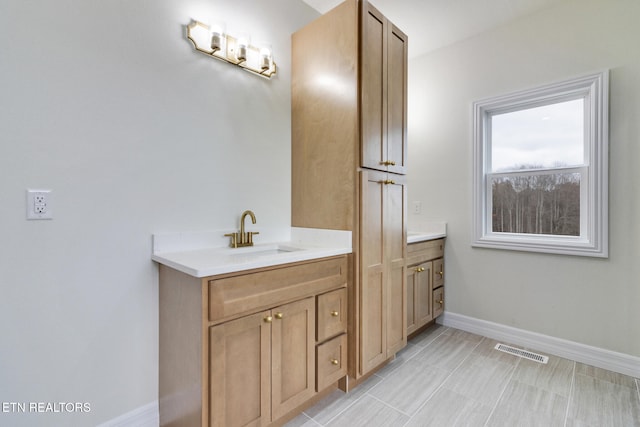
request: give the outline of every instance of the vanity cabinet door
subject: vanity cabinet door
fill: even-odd
[[[433,265],[431,261],[420,265],[421,270],[418,274],[418,278],[417,283],[418,287],[417,292],[418,297],[415,304],[416,320],[418,327],[421,327],[433,319],[432,302],[432,279]]]
[[[210,328],[210,408],[211,426],[227,427],[246,426],[264,426],[277,419],[299,406],[315,394],[315,298],[311,297],[266,311],[221,324]]]
[[[444,309],[444,287],[439,287],[433,291],[433,316],[434,318],[439,316],[443,313]]]
[[[407,335],[412,333],[432,320],[432,269],[432,262],[426,262],[421,264],[412,266],[408,268],[407,279]]]
[[[407,320],[407,336],[414,332],[417,328],[415,312],[415,305],[417,289],[417,272],[418,274],[417,267],[413,266],[407,268],[407,272],[406,287],[407,291],[406,300],[407,308],[406,312]]]
[[[315,298],[311,297],[303,300],[278,307],[273,309],[272,334],[272,408],[274,421],[303,403],[314,395],[315,391]]]
[[[210,425],[216,427],[265,426],[271,422],[271,403],[270,399],[271,385],[271,312],[266,311],[221,324],[210,328],[210,377],[209,381]]]

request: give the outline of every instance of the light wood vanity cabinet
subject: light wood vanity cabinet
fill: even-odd
[[[352,231],[354,259],[353,285],[349,290],[348,355],[349,377],[358,379],[372,372],[406,344],[405,282],[406,278],[406,187],[405,182],[406,138],[407,37],[366,0],[347,0],[294,34],[292,38],[292,226]]]
[[[175,426],[217,426],[221,427],[278,425],[292,416],[320,391],[334,385],[346,375],[347,332],[346,315],[349,256],[346,255],[206,278],[195,278],[162,265],[160,271],[160,424]]]
[[[444,250],[444,239],[408,244],[407,269],[407,309],[406,313],[407,335],[412,334],[442,314],[444,306],[444,264],[443,260]]]

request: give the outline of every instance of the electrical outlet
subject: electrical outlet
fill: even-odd
[[[27,211],[26,213],[27,219],[35,220],[44,219],[52,219],[52,194],[51,190],[27,190]]]
[[[414,201],[413,204],[413,214],[421,214],[421,211],[422,205],[421,201]]]

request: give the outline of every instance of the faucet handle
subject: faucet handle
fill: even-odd
[[[224,235],[226,237],[230,237],[230,247],[235,248],[237,248],[238,247],[237,236],[238,233],[229,233]]]
[[[259,234],[259,232],[247,232],[247,243],[252,246],[253,244],[253,235]]]

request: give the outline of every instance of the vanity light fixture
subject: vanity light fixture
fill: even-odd
[[[234,37],[226,33],[223,25],[218,24],[208,25],[195,20],[186,26],[186,36],[192,43],[196,51],[217,59],[237,66],[262,77],[269,79],[276,74],[277,67],[273,60],[271,47],[265,44],[257,46],[251,45],[249,35],[241,35]]]

